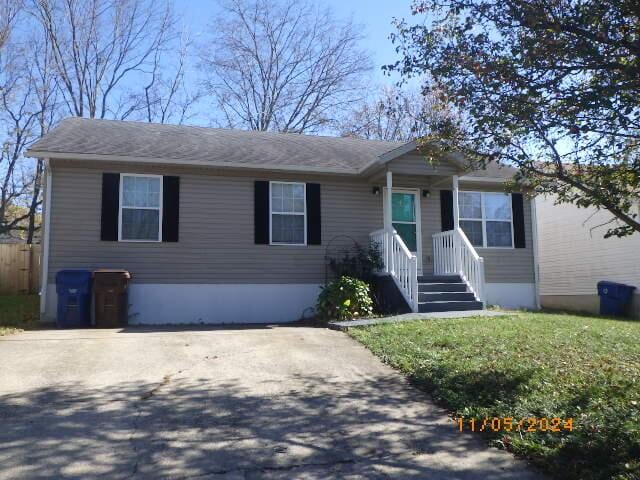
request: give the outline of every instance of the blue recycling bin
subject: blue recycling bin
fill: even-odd
[[[597,283],[598,294],[600,297],[600,314],[612,316],[624,316],[632,299],[633,292],[636,287],[609,281],[601,281]]]
[[[60,328],[78,328],[89,327],[91,323],[90,310],[91,305],[92,275],[91,271],[85,270],[62,270],[56,273],[56,291],[58,296],[57,311],[57,326]]]

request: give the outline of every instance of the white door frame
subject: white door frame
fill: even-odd
[[[422,275],[423,270],[422,259],[422,235],[420,195],[420,189],[416,188],[399,188],[393,187],[391,192],[398,193],[404,193],[413,194],[415,198],[414,201],[416,221],[416,244],[417,252],[415,252],[417,259],[418,275]],[[383,212],[385,224],[390,218],[392,221],[391,212],[387,212],[387,208],[383,208]],[[383,190],[384,199],[386,199],[388,194],[388,190],[385,186]],[[384,200],[383,205],[388,204]],[[389,221],[389,225],[394,222]]]

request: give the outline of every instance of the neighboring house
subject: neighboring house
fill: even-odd
[[[45,201],[43,271],[43,318],[53,318],[56,304],[55,273],[68,268],[127,268],[132,274],[129,309],[132,323],[220,323],[293,321],[309,313],[325,280],[326,249],[337,237],[346,236],[366,245],[371,238],[385,246],[385,271],[410,311],[424,311],[481,308],[483,303],[515,307],[536,306],[532,204],[520,194],[504,194],[503,183],[514,171],[499,168],[469,173],[457,159],[447,156],[429,164],[416,150],[417,145],[355,139],[69,118],[30,148],[29,155],[45,159],[47,167]],[[475,247],[465,242],[457,223],[464,228]],[[431,277],[435,275],[462,274],[462,279]]]
[[[599,309],[599,298],[597,294],[597,281],[608,280],[633,285],[636,289],[630,313],[640,318],[640,234],[636,233],[624,238],[604,238],[611,215],[606,210],[598,211],[592,208],[580,208],[570,204],[554,205],[553,197],[538,197],[536,201],[538,216],[540,288],[540,298],[543,307],[597,313]]]

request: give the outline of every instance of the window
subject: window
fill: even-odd
[[[306,245],[306,187],[304,183],[296,183],[270,182],[270,215],[271,221],[270,244]]]
[[[510,195],[501,193],[485,192],[459,192],[459,204],[460,226],[475,247],[494,247],[513,248],[512,204]]]
[[[162,176],[152,175],[122,174],[120,188],[120,210],[119,214],[120,228],[120,241],[150,241],[161,242],[162,206]]]

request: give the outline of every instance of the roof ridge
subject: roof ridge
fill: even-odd
[[[220,131],[251,134],[295,137],[308,138],[306,137],[334,140],[342,140],[366,143],[387,144],[393,149],[403,145],[409,142],[372,139],[368,139],[351,136],[320,135],[316,134],[288,132],[255,130],[236,128],[206,126],[198,125],[174,124],[153,122],[149,122],[138,120],[129,120],[103,119],[72,116],[62,120],[60,124],[71,121],[92,122],[101,122],[119,124],[134,124],[142,126],[152,126],[164,128],[173,128],[198,129],[208,131]]]

